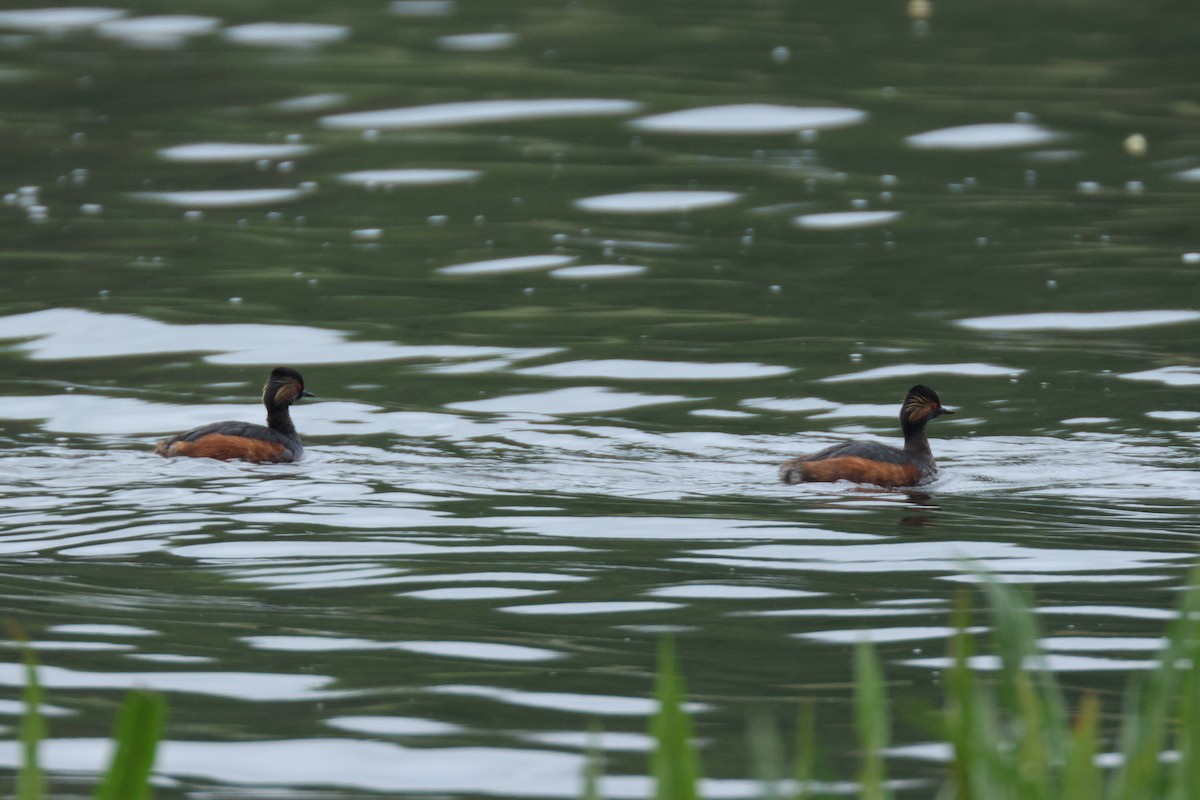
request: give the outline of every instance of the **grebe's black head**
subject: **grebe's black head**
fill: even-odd
[[[286,367],[277,367],[271,372],[263,391],[263,403],[269,407],[286,407],[298,401],[304,397],[312,397],[315,395],[305,389],[303,378],[296,370]]]
[[[921,385],[916,385],[909,390],[906,396],[900,412],[900,420],[902,428],[906,434],[911,430],[923,428],[925,424],[943,414],[951,414],[955,412],[943,407],[936,392],[927,386]]]

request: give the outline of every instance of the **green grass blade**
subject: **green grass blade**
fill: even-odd
[[[1177,633],[1183,637],[1190,637],[1190,641],[1182,642],[1187,665],[1182,675],[1182,687],[1179,705],[1179,720],[1175,744],[1179,757],[1171,769],[1171,796],[1173,800],[1192,800],[1196,793],[1196,787],[1200,787],[1200,622],[1193,620],[1188,624],[1186,620]],[[1200,570],[1193,575],[1193,583],[1183,604],[1185,615],[1194,614],[1196,606],[1200,604],[1196,595],[1200,594]]]
[[[1168,629],[1168,643],[1160,655],[1160,664],[1150,674],[1135,680],[1127,694],[1122,733],[1122,748],[1123,762],[1114,779],[1114,787],[1109,796],[1115,800],[1135,800],[1166,786],[1160,755],[1167,743],[1172,704],[1180,677],[1178,662],[1192,650],[1191,643],[1196,640],[1200,616],[1200,569],[1192,574],[1191,588],[1184,594],[1179,615]],[[1197,680],[1196,664],[1186,674],[1191,681]]]
[[[951,665],[945,677],[946,703],[943,715],[944,735],[952,746],[953,756],[949,769],[950,796],[958,800],[977,800],[974,785],[982,753],[976,752],[976,741],[974,733],[978,728],[979,708],[974,674],[969,664],[974,652],[974,643],[970,632],[970,597],[964,590],[957,597],[953,618],[955,631],[950,644]]]
[[[601,732],[599,726],[594,723],[589,726],[588,743],[583,778],[583,793],[582,800],[602,800],[599,787],[603,758],[600,740]]]
[[[651,770],[656,782],[655,800],[698,800],[698,783],[700,776],[700,763],[693,741],[691,720],[684,709],[685,687],[676,657],[673,641],[667,637],[659,642],[657,676],[655,693],[659,708],[651,723],[651,734],[657,744],[651,759]]]
[[[884,678],[876,652],[869,642],[860,641],[855,649],[855,718],[863,762],[860,774],[862,800],[888,800],[891,796],[886,786],[886,768],[882,751],[889,745],[890,726]]]
[[[23,694],[24,711],[19,725],[19,729],[23,758],[17,778],[17,800],[42,800],[46,793],[46,780],[39,761],[39,747],[48,735],[47,725],[41,711],[42,691],[38,680],[34,653],[28,646],[24,634],[14,626],[10,626],[10,632],[14,640],[26,642],[22,649],[26,683]]]
[[[983,586],[991,605],[992,629],[1001,663],[999,675],[999,698],[1013,742],[1011,775],[1019,783],[1014,787],[1023,800],[1048,800],[1056,793],[1053,788],[1056,765],[1062,763],[1069,734],[1065,704],[1052,672],[1047,668],[1039,646],[1040,630],[1029,601],[1012,588],[984,575]]]
[[[761,797],[765,800],[779,800],[781,787],[784,776],[784,757],[779,735],[774,719],[769,713],[762,711],[751,718],[747,733],[747,742],[754,764],[754,773],[762,788]]]
[[[96,792],[96,800],[145,800],[151,796],[149,780],[166,715],[166,702],[160,695],[134,689],[128,693],[118,714],[115,732],[116,750],[109,768]]]
[[[1077,716],[1068,747],[1061,782],[1061,800],[1095,800],[1102,796],[1103,772],[1096,762],[1099,745],[1099,735],[1100,705],[1099,700],[1093,693],[1084,697]]]
[[[811,703],[803,703],[798,709],[795,763],[795,791],[791,800],[808,800],[815,776],[816,752],[815,712]]]

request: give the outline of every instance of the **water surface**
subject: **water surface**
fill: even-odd
[[[936,703],[951,603],[978,567],[1034,591],[1052,667],[1069,688],[1113,691],[1151,662],[1196,550],[1200,473],[1196,183],[1200,146],[1185,70],[1194,47],[1183,8],[1104,7],[1081,28],[1076,6],[1058,2],[1021,10],[949,4],[916,23],[897,6],[568,3],[401,0],[343,8],[186,3],[151,17],[140,7],[0,11],[2,293],[0,300],[0,537],[5,612],[31,636],[53,713],[45,757],[61,795],[86,795],[123,689],[148,685],[168,694],[172,711],[159,768],[161,797],[372,796],[577,797],[590,724],[600,721],[608,797],[645,797],[654,644],[666,632],[676,636],[704,742],[707,797],[756,797],[746,721],[764,712],[789,725],[797,702],[814,701],[833,768],[853,775],[849,665],[859,637],[877,642],[897,700]],[[931,384],[957,413],[929,429],[942,475],[919,492],[777,484],[783,459],[855,437],[896,442],[898,402],[916,382]],[[293,410],[308,453],[296,466],[157,459],[156,438],[218,419],[261,420],[261,382],[279,363],[299,368],[318,399]],[[890,765],[907,797],[932,797],[938,746],[899,712]],[[22,675],[9,642],[0,725],[15,727]],[[12,773],[19,751],[0,742],[0,766]]]

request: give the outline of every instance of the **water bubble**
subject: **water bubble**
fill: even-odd
[[[1148,147],[1148,142],[1145,136],[1140,133],[1134,133],[1125,138],[1123,142],[1123,146],[1127,154],[1136,157],[1140,157],[1146,154]]]
[[[285,141],[289,143],[297,144],[303,142],[304,138],[303,134],[299,133],[290,133],[285,136]]]
[[[1046,287],[1049,289],[1056,289],[1058,285],[1056,280],[1052,279],[1048,279],[1046,282]]]
[[[273,222],[279,222],[283,221],[284,217],[283,213],[279,211],[270,211],[272,212],[267,212],[265,216],[268,221]]]
[[[1138,195],[1144,193],[1145,187],[1143,181],[1132,180],[1125,183],[1124,187],[1127,193]]]
[[[779,285],[771,285],[768,290],[773,294],[780,294],[782,291],[782,287]]]
[[[882,95],[886,98],[894,98],[897,94],[897,89],[893,86],[884,86],[881,91]]]
[[[811,144],[817,141],[819,137],[819,132],[814,129],[807,129],[800,132],[799,137],[802,142]]]
[[[446,215],[432,215],[427,218],[427,224],[435,226],[441,226],[447,224],[450,218]]]
[[[895,187],[898,183],[898,177],[892,174],[885,174],[880,176],[880,182],[883,187]]]
[[[1077,190],[1082,193],[1087,194],[1096,194],[1100,192],[1102,188],[1101,183],[1094,181],[1082,181],[1077,184]]]
[[[381,135],[379,130],[375,129],[365,129],[362,133],[363,140],[370,142],[374,142],[379,140]]]
[[[531,296],[535,293],[535,289],[532,287],[527,287],[523,289],[523,294],[527,296]]]
[[[279,173],[286,174],[293,172],[295,167],[295,162],[291,161],[283,161],[278,164],[276,168]]]
[[[988,237],[984,236],[981,236],[976,238],[975,242],[978,247],[983,248],[988,247],[989,241]]]
[[[351,238],[358,241],[376,241],[382,238],[383,230],[379,228],[362,229],[352,230],[350,234]]]
[[[229,298],[228,302],[235,305],[243,303],[243,298],[239,296]]]
[[[1037,171],[1033,169],[1026,169],[1024,173],[1024,181],[1026,188],[1034,188],[1037,183]]]
[[[784,46],[777,46],[771,50],[771,58],[774,63],[781,65],[790,61],[791,55],[790,49]]]
[[[568,235],[563,233],[557,233],[552,235],[552,241],[558,244],[564,244],[569,241]]]
[[[270,169],[271,165],[271,160],[263,158],[255,161],[255,167],[260,171],[266,171]]]
[[[906,7],[907,15],[913,20],[923,21],[928,19],[932,16],[933,10],[932,0],[909,0]]]
[[[72,143],[77,144],[81,144],[85,142],[87,137],[85,133],[81,132],[76,132],[71,135],[71,139]]]
[[[80,212],[85,215],[90,216],[97,216],[103,212],[103,206],[99,204],[84,204],[80,206]]]
[[[110,297],[110,290],[106,289],[103,289],[98,291],[98,296],[103,299],[106,299]]]
[[[893,200],[893,196],[892,192],[888,191],[882,191],[879,195],[879,199],[884,203],[889,203]]]
[[[75,186],[83,186],[87,183],[89,172],[86,168],[76,168],[71,171],[71,180]]]
[[[204,215],[202,210],[188,210],[183,213],[183,219],[189,222],[197,222],[203,219]]]
[[[1192,264],[1200,264],[1200,252],[1189,252],[1182,255],[1182,259],[1183,263],[1191,265]]]
[[[486,223],[486,219],[485,215],[480,214],[475,216],[473,220],[474,224],[481,225]]]
[[[1018,123],[1025,124],[1029,124],[1036,123],[1038,119],[1037,115],[1033,113],[1024,111],[1018,111],[1013,114],[1013,120]]]
[[[963,179],[963,185],[968,188],[973,188],[977,186],[978,182],[976,178],[969,176]]]
[[[856,198],[851,201],[851,207],[856,210],[862,210],[867,209],[869,205],[868,201],[864,198]]]

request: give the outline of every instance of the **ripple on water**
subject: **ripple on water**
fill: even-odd
[[[373,169],[345,173],[338,176],[338,180],[343,183],[371,188],[381,187],[438,185],[460,183],[468,183],[476,180],[484,174],[477,170],[457,169],[406,168],[398,169]]]
[[[628,277],[644,274],[649,268],[642,266],[620,264],[585,265],[555,269],[549,273],[551,277],[564,280],[575,279],[589,280]]]
[[[275,674],[263,672],[105,672],[83,671],[43,664],[38,667],[39,682],[45,689],[83,689],[91,691],[106,688],[126,689],[141,688],[197,694],[247,701],[311,701],[341,696],[346,693],[329,689],[335,682],[332,677],[320,675]],[[23,665],[0,663],[0,686],[24,687],[26,678]]]
[[[282,204],[298,201],[309,193],[304,188],[271,188],[269,189],[233,189],[135,192],[130,195],[135,199],[147,202],[192,209],[203,209],[240,208]]]
[[[276,160],[296,158],[314,153],[316,148],[309,145],[299,144],[268,144],[217,142],[205,142],[180,145],[164,148],[158,151],[159,157],[168,161],[190,163],[232,163],[256,161],[260,159]]]
[[[640,191],[582,198],[574,201],[572,205],[581,210],[602,213],[625,214],[636,214],[681,213],[729,205],[738,201],[742,195],[736,192],[720,191],[676,190],[672,191]]]
[[[1025,369],[999,366],[985,363],[972,362],[951,364],[899,364],[821,378],[817,382],[830,383],[913,377],[937,374],[944,374],[975,377],[1011,377],[1023,374]]]
[[[341,730],[372,735],[395,736],[435,736],[456,734],[465,730],[462,726],[439,721],[416,717],[378,716],[347,716],[330,717],[322,722],[326,725]]]
[[[620,380],[729,380],[762,378],[787,374],[794,372],[793,368],[755,363],[716,363],[655,361],[624,359],[602,359],[565,362],[517,370],[517,374],[564,378],[606,378]]]
[[[442,17],[449,16],[456,11],[456,0],[393,0],[389,5],[390,12],[400,16],[423,17]]]
[[[1059,575],[1072,580],[1138,578],[1137,571],[1164,568],[1189,556],[1182,553],[1065,548],[1031,547],[1004,542],[962,540],[922,542],[887,542],[835,545],[769,544],[695,551],[693,556],[677,560],[774,569],[837,573],[916,572],[942,573],[942,577],[971,579],[977,576],[962,574],[964,564],[995,574]]]
[[[1040,146],[1065,138],[1064,134],[1052,130],[1040,125],[1029,123],[991,123],[960,126],[930,131],[905,137],[905,141],[909,146],[919,149],[978,150]]]
[[[0,11],[0,28],[4,28],[52,34],[60,32],[77,31],[93,27],[105,22],[121,18],[128,14],[127,10],[99,7],[63,7],[55,8],[17,9]]]
[[[286,48],[312,48],[343,41],[350,37],[350,27],[333,24],[286,22],[261,22],[235,26],[224,29],[221,35],[228,41],[243,45]]]
[[[442,267],[435,271],[441,274],[452,275],[486,275],[545,270],[570,264],[577,260],[577,256],[557,255],[530,255],[471,262]]]
[[[518,38],[515,33],[498,31],[477,33],[444,35],[437,38],[437,45],[444,50],[454,52],[484,52],[508,49],[516,45]]]
[[[254,324],[171,324],[129,315],[103,314],[79,309],[57,308],[0,318],[0,339],[21,339],[15,347],[36,360],[72,359],[172,353],[210,353],[204,358],[211,363],[272,365],[277,363],[310,364],[417,359],[467,359],[490,357],[546,356],[555,350],[444,345],[408,346],[382,342],[349,341],[347,332],[298,326]],[[66,396],[61,402],[76,402],[83,399]]]
[[[641,131],[658,133],[736,135],[753,134],[777,134],[842,127],[859,124],[867,120],[868,114],[861,110],[845,108],[795,107],[764,104],[737,104],[684,110],[645,117],[629,122],[630,126]]]
[[[553,590],[540,590],[512,587],[499,587],[450,587],[420,590],[402,593],[397,596],[426,600],[449,601],[471,601],[501,599],[505,600],[554,594]]]
[[[681,604],[668,602],[650,601],[589,601],[580,602],[544,603],[502,607],[497,609],[502,612],[523,615],[578,616],[605,614],[626,614],[650,611],[661,611],[682,608]]]
[[[695,398],[677,395],[656,395],[627,392],[617,392],[605,387],[574,387],[563,389],[527,394],[510,395],[482,400],[458,402],[447,404],[447,408],[466,411],[513,414],[534,414],[550,416],[602,413],[662,404],[690,402]]]
[[[1195,322],[1200,319],[1200,311],[1186,310],[1146,310],[1140,311],[1088,312],[1053,312],[981,317],[958,320],[956,324],[970,329],[988,331],[1071,331],[1118,330]]]
[[[650,596],[695,599],[746,600],[768,600],[789,599],[822,596],[826,593],[793,589],[783,589],[759,586],[718,584],[687,584],[675,586],[662,587],[646,592]]]
[[[387,651],[400,651],[426,655],[492,661],[515,662],[536,662],[560,659],[564,654],[553,650],[517,645],[467,641],[409,641],[387,642],[344,637],[300,636],[281,636],[267,635],[242,637],[243,641],[251,647],[260,650],[292,652]]]
[[[355,129],[407,129],[557,118],[624,115],[636,112],[640,107],[640,103],[625,100],[580,98],[574,99],[495,100],[450,103],[323,116],[319,122],[326,128]]]
[[[650,698],[607,695],[552,692],[534,692],[490,686],[453,684],[427,687],[428,693],[482,698],[513,705],[592,716],[649,716],[657,712],[657,702]],[[688,702],[685,707],[694,713],[708,710],[710,706],[697,702]]]
[[[1170,366],[1166,367],[1123,374],[1117,376],[1127,380],[1142,381],[1160,383],[1170,386],[1177,386],[1186,387],[1200,385],[1200,367],[1184,366]],[[1190,419],[1195,417],[1187,416],[1177,416],[1181,413],[1185,414],[1190,412],[1174,412],[1173,419]],[[1170,412],[1152,412],[1148,415],[1158,414],[1160,418],[1167,418],[1162,415]]]
[[[812,230],[835,230],[852,229],[882,225],[897,221],[902,216],[902,212],[890,210],[880,211],[851,211],[808,214],[795,217],[793,222],[800,228]]]
[[[219,742],[166,740],[160,745],[155,764],[155,773],[166,776],[187,776],[231,786],[311,787],[328,792],[330,787],[388,794],[471,795],[544,798],[574,796],[585,764],[584,755],[527,748],[469,747],[405,747],[398,744],[365,739],[309,738]],[[107,739],[52,739],[42,742],[39,751],[45,767],[53,771],[100,772],[112,749]],[[0,766],[15,768],[22,758],[14,743],[0,743]]]
[[[211,34],[220,27],[220,19],[193,15],[157,15],[113,20],[98,24],[96,31],[101,37],[121,41],[134,46],[151,47],[177,47],[185,43],[189,38]]]

